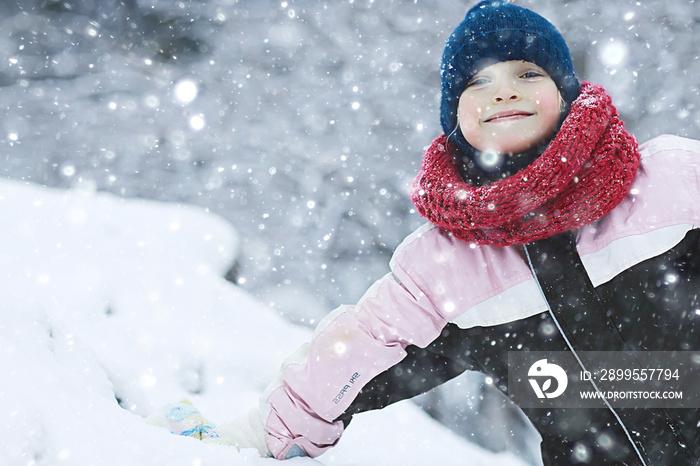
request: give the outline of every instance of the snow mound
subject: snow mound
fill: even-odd
[[[0,212],[4,220],[0,235],[0,419],[0,462],[4,465],[72,464],[137,465],[271,464],[275,460],[260,458],[255,450],[201,442],[187,437],[180,437],[146,423],[143,418],[167,404],[187,396],[214,424],[223,424],[250,410],[284,358],[309,337],[309,331],[288,323],[243,290],[223,278],[237,258],[240,239],[232,225],[200,208],[135,199],[129,200],[87,190],[56,190],[10,180],[0,180]],[[465,457],[473,458],[473,464],[522,464],[510,456],[489,454],[449,432],[410,403],[401,403],[386,410],[357,417],[339,447],[317,460],[296,458],[289,464],[461,464]]]

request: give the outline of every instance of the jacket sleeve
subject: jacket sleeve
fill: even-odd
[[[430,300],[405,273],[401,273],[401,283],[391,272],[373,285],[355,306],[341,306],[321,321],[310,342],[285,362],[277,380],[270,384],[263,398],[263,417],[267,432],[267,446],[274,457],[280,459],[296,456],[300,449],[307,455],[315,457],[337,443],[343,431],[342,421],[335,421],[353,401],[362,387],[377,375],[399,362],[406,355],[405,348],[410,344],[424,347],[437,337],[450,319],[432,305]]]

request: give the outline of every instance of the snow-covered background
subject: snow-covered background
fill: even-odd
[[[0,106],[5,114],[0,123],[0,174],[45,185],[109,191],[118,195],[198,204],[231,220],[242,234],[242,255],[236,278],[239,284],[270,305],[297,319],[319,318],[332,306],[357,300],[371,282],[383,274],[393,248],[420,223],[407,200],[406,189],[418,166],[422,149],[438,132],[439,79],[438,65],[444,41],[474,1],[442,0],[346,0],[342,1],[194,0],[17,0],[0,2]],[[620,0],[532,0],[522,2],[550,18],[566,35],[580,78],[603,84],[612,94],[629,127],[643,140],[665,132],[700,138],[700,58],[700,4],[695,0]],[[291,296],[302,296],[303,310]]]
[[[144,418],[172,402],[188,397],[211,422],[222,426],[248,413],[277,370],[282,360],[309,337],[309,330],[289,323],[238,286],[223,278],[238,252],[239,236],[225,220],[198,208],[75,190],[52,189],[4,179],[0,183],[0,211],[4,220],[0,235],[0,455],[2,466],[51,465],[212,465],[271,464],[277,460],[260,458],[256,450],[201,442],[146,423]],[[511,453],[494,454],[480,448],[448,430],[411,402],[404,402],[385,410],[357,417],[337,448],[316,460],[298,459],[289,464],[372,465],[462,464],[465,457],[477,464],[525,465]]]
[[[421,222],[407,200],[406,189],[419,164],[421,150],[438,133],[439,59],[445,39],[474,1],[418,0],[269,1],[265,0],[16,0],[0,2],[0,175],[0,210],[2,217],[0,348],[0,405],[5,453],[20,462],[88,464],[92,455],[137,464],[159,464],[181,456],[204,465],[231,451],[164,436],[141,424],[141,415],[186,393],[207,415],[223,423],[255,398],[282,359],[333,306],[357,300],[371,282],[385,273],[392,249]],[[557,24],[569,43],[580,78],[605,85],[630,129],[642,140],[667,132],[700,139],[700,25],[700,4],[695,0],[522,0]],[[381,417],[371,413],[354,421],[350,440],[333,453],[339,464],[364,464],[357,455],[378,455],[377,464],[403,450],[410,465],[418,443],[436,455],[446,454],[440,443],[453,438],[409,404]],[[488,431],[460,401],[474,394],[485,405],[492,396],[467,377],[421,400],[430,412],[462,435],[495,450],[512,447],[508,434]],[[455,450],[481,451],[454,439]]]

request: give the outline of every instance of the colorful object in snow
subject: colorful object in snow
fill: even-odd
[[[164,427],[168,428],[173,434],[192,437],[201,440],[219,437],[214,427],[200,413],[192,404],[189,400],[183,399],[181,402],[166,405],[163,411],[164,421]]]

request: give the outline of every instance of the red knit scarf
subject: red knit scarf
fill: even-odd
[[[623,200],[635,177],[640,158],[636,139],[626,131],[609,96],[601,86],[584,82],[580,93],[555,138],[538,158],[527,167],[513,175],[484,187],[476,187],[462,181],[453,148],[444,135],[437,138],[425,153],[421,169],[411,188],[411,198],[419,213],[441,228],[468,242],[501,246],[530,242],[585,225],[605,215]]]

